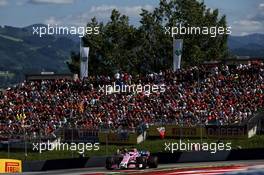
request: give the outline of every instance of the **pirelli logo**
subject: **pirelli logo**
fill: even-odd
[[[6,162],[5,165],[5,172],[7,173],[11,173],[20,172],[20,164],[17,162]]]
[[[20,160],[10,159],[0,159],[0,173],[18,173],[22,172],[22,165]]]

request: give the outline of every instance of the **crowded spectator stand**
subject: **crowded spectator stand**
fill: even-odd
[[[259,63],[239,65],[231,67],[226,65],[213,66],[210,69],[203,66],[182,69],[175,72],[171,70],[167,70],[145,75],[137,75],[133,76],[127,73],[120,72],[113,76],[91,76],[87,79],[83,80],[69,80],[63,79],[26,81],[13,87],[7,89],[0,94],[0,135],[2,140],[9,138],[18,139],[22,137],[26,134],[31,137],[36,138],[40,135],[45,136],[56,135],[56,130],[63,128],[84,128],[94,130],[127,130],[133,132],[141,132],[149,126],[158,123],[164,123],[182,126],[203,126],[212,124],[223,126],[221,125],[241,124],[249,118],[264,106],[264,65],[261,61]],[[105,94],[105,92],[99,91],[99,86],[112,84],[114,83],[122,86],[135,84],[148,85],[165,85],[165,92],[151,93],[147,94],[134,92]]]

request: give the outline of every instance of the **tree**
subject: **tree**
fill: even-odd
[[[71,60],[66,62],[70,71],[75,74],[79,74],[80,58],[80,54],[76,54],[75,52],[71,52],[71,57],[70,55]]]
[[[155,72],[164,69],[172,68],[173,48],[172,37],[166,33],[166,27],[178,26],[181,25],[187,27],[193,26],[196,27],[217,27],[221,26],[226,28],[226,16],[221,17],[217,9],[213,10],[207,8],[203,2],[199,2],[195,0],[160,0],[159,6],[151,12],[143,9],[142,8],[140,24],[137,28],[129,24],[129,18],[114,9],[111,14],[110,19],[106,24],[100,23],[94,18],[86,25],[92,27],[99,26],[100,30],[100,35],[86,35],[83,39],[84,45],[90,47],[89,62],[89,74],[97,75],[100,74],[113,74],[117,71],[126,71],[133,74]],[[227,34],[212,37],[209,35],[184,35],[175,37],[184,39],[183,56],[182,60],[184,65],[196,65],[201,63],[206,60],[219,59],[223,58],[227,56]],[[72,54],[69,66],[70,70],[77,70],[78,54]]]
[[[212,11],[206,8],[205,4],[194,0],[175,0],[169,1],[165,0],[161,0],[158,7],[152,13],[145,11],[141,14],[142,19],[148,19],[153,18],[150,20],[146,20],[142,21],[142,26],[147,23],[149,28],[144,28],[146,33],[151,33],[156,36],[154,39],[155,47],[152,47],[155,52],[164,50],[166,52],[159,52],[159,59],[169,59],[170,66],[172,61],[172,38],[168,35],[167,37],[164,33],[164,28],[167,27],[179,26],[180,25],[186,27],[201,27],[199,28],[208,27],[219,27],[221,26],[225,28],[227,27],[226,22],[226,16],[220,17],[217,9]],[[226,34],[222,35],[218,35],[214,38],[209,35],[187,35],[175,36],[175,38],[184,38],[183,57],[183,61],[185,65],[196,65],[206,60],[219,59],[223,58],[227,56],[227,35]],[[155,27],[156,30],[150,30]]]

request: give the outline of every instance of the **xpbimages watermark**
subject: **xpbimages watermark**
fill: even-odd
[[[220,143],[205,143],[207,142],[197,143],[189,142],[189,140],[186,142],[182,142],[181,140],[178,142],[165,142],[164,145],[164,150],[168,152],[174,153],[176,151],[211,151],[209,152],[213,154],[216,153],[218,151],[224,151],[224,150],[228,151],[232,149],[231,144],[230,142],[226,143],[218,142]]]
[[[52,25],[48,24],[47,26],[34,26],[32,27],[33,31],[33,35],[37,35],[37,36],[41,37],[45,35],[78,35],[79,37],[83,37],[87,34],[88,35],[93,35],[91,34],[97,35],[100,33],[99,28],[98,26],[94,27],[84,27],[68,26],[64,26]]]
[[[227,27],[219,26],[214,26],[210,27],[206,26],[201,27],[197,26],[184,26],[180,24],[181,25],[170,27],[165,27],[165,34],[170,35],[173,37],[177,35],[208,35],[213,38],[219,35],[228,35],[232,34],[231,28],[233,27],[229,26]]]
[[[37,151],[40,153],[42,153],[44,151],[61,151],[59,150],[66,151],[76,151],[80,154],[86,153],[84,152],[87,151],[98,151],[100,148],[100,143],[61,143],[60,141],[56,142],[51,142],[48,140],[47,142],[33,143],[32,142],[33,147],[33,151]]]
[[[149,84],[143,85],[139,84],[135,85],[136,84],[130,85],[119,85],[115,83],[114,83],[110,85],[99,85],[99,92],[102,92],[106,94],[106,95],[114,93],[144,93],[145,95],[149,95],[153,93],[164,93],[166,90],[166,86],[165,84],[155,85],[157,84],[151,85],[147,85]]]

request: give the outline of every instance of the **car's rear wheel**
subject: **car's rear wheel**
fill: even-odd
[[[114,169],[112,168],[115,163],[115,161],[113,157],[107,157],[106,160],[106,169],[110,170]]]
[[[158,157],[154,156],[150,156],[148,160],[148,164],[149,168],[157,168],[158,166]]]
[[[147,161],[146,157],[137,157],[136,162],[137,168],[141,169],[145,169],[147,166]]]

